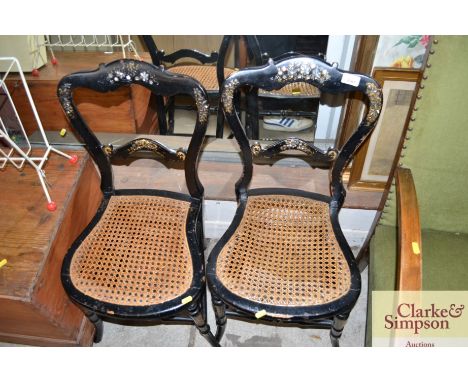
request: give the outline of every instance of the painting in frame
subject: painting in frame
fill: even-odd
[[[383,101],[382,112],[372,135],[361,148],[356,156],[352,166],[349,181],[349,187],[353,189],[357,188],[374,190],[379,189],[384,190],[395,163],[395,160],[405,134],[421,77],[421,71],[412,69],[378,68],[374,68],[373,77],[381,84],[383,91]]]

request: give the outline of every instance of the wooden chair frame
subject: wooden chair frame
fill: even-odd
[[[64,258],[61,274],[62,283],[71,300],[81,308],[96,328],[95,342],[99,342],[103,334],[101,319],[128,324],[150,324],[167,323],[194,324],[211,345],[217,345],[206,321],[206,289],[204,275],[204,256],[202,218],[203,187],[198,178],[197,165],[200,150],[206,130],[208,117],[208,105],[206,92],[202,86],[192,78],[172,74],[145,62],[126,59],[105,64],[101,64],[97,70],[86,72],[79,72],[65,76],[58,85],[58,98],[72,126],[83,140],[88,151],[99,169],[101,180],[102,202],[94,218],[74,242]],[[73,285],[70,273],[70,264],[76,250],[100,220],[106,209],[110,198],[119,195],[142,195],[157,196],[190,202],[190,207],[187,220],[184,224],[192,265],[193,273],[190,288],[177,298],[159,304],[139,306],[119,305],[97,300],[84,294]],[[122,86],[136,84],[143,86],[159,97],[168,97],[183,93],[194,98],[197,109],[197,117],[193,135],[187,150],[183,149],[173,150],[152,139],[142,138],[136,139],[115,149],[110,145],[103,145],[93,133],[79,112],[73,100],[74,89],[87,88],[103,93],[115,90]],[[190,195],[160,190],[133,189],[119,190],[114,189],[111,159],[118,156],[126,157],[142,150],[152,152],[155,156],[176,161],[183,161],[186,181]]]
[[[417,197],[415,186],[411,170],[399,167],[396,171],[396,187],[398,203],[398,238],[399,244],[398,261],[397,290],[404,291],[418,291],[422,289],[422,238]]]
[[[236,191],[238,206],[233,222],[209,255],[207,267],[207,278],[215,311],[217,327],[216,340],[220,340],[224,334],[227,317],[255,320],[255,314],[263,310],[267,313],[262,317],[262,321],[301,325],[308,327],[329,328],[332,344],[337,347],[346,320],[360,293],[361,285],[360,274],[354,257],[340,227],[338,216],[346,195],[343,183],[343,172],[355,153],[372,131],[378,118],[382,104],[382,93],[379,84],[368,76],[342,71],[318,58],[303,56],[297,56],[274,62],[270,59],[268,64],[261,67],[243,69],[230,76],[224,83],[221,97],[223,109],[227,120],[239,144],[243,167],[242,175],[236,184]],[[329,303],[312,306],[298,307],[269,305],[251,301],[229,291],[218,278],[216,273],[218,256],[243,219],[247,202],[250,196],[274,194],[300,196],[328,203],[331,223],[336,237],[350,270],[351,278],[349,291],[343,296]],[[264,149],[258,144],[250,145],[235,108],[233,97],[239,87],[248,86],[270,90],[280,89],[283,85],[299,81],[307,82],[325,92],[336,93],[361,92],[369,99],[369,108],[358,128],[339,152],[333,149],[323,151],[312,144],[296,138],[283,139]],[[265,156],[269,157],[287,150],[300,150],[317,162],[322,162],[326,166],[331,164],[330,190],[331,196],[316,194],[300,190],[278,189],[264,189],[248,190],[253,171],[253,158]]]

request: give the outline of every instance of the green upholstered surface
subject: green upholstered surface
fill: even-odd
[[[468,234],[458,234],[449,232],[430,230],[422,230],[423,272],[423,290],[468,290]],[[387,226],[379,226],[371,243],[369,276],[370,290],[394,290],[396,283],[396,268],[398,240],[396,228]]]
[[[412,117],[416,119],[410,123],[411,132],[408,132],[406,146],[401,159],[403,166],[411,169],[417,190],[422,228],[452,232],[468,233],[468,77],[467,73],[468,53],[468,36],[437,36],[438,43],[432,46],[435,53],[429,56],[430,67],[424,70],[428,80],[423,80],[424,89],[420,90],[421,99],[416,102],[417,111],[413,112]],[[392,199],[381,223],[388,225],[395,225],[395,199]]]
[[[369,273],[369,290],[395,290],[396,274],[397,261],[398,235],[397,230],[395,227],[379,225],[376,230],[373,238],[370,244]]]

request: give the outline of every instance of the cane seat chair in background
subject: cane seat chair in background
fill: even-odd
[[[61,276],[63,285],[68,295],[85,313],[96,328],[95,343],[102,339],[102,318],[127,324],[155,324],[169,322],[195,325],[201,333],[212,345],[217,345],[206,321],[206,295],[205,290],[202,218],[203,188],[197,176],[197,160],[206,130],[208,115],[207,95],[203,87],[195,79],[166,72],[149,63],[129,59],[103,64],[95,71],[75,73],[64,77],[58,85],[59,100],[72,126],[83,140],[100,173],[101,181],[102,201],[94,218],[74,242],[64,258]],[[130,84],[142,85],[154,94],[163,97],[184,94],[194,98],[197,108],[197,117],[194,123],[194,131],[188,149],[173,150],[150,138],[138,138],[118,147],[102,144],[88,127],[73,101],[73,93],[76,88],[87,88],[100,92],[108,92]],[[184,162],[185,178],[190,195],[162,190],[138,189],[114,189],[111,161],[113,157],[126,157],[140,151],[152,152],[155,158]]]
[[[232,68],[225,67],[225,62],[230,40],[224,37],[218,52],[213,52],[209,55],[192,49],[181,49],[167,55],[163,50],[159,50],[152,36],[145,34],[142,38],[150,54],[153,64],[158,66],[172,64],[167,70],[174,73],[190,76],[200,82],[208,94],[210,107],[210,113],[217,114],[217,131],[223,129],[224,125],[223,113],[218,113],[219,91],[221,85],[226,78],[236,70]],[[158,114],[158,120],[161,134],[174,134],[174,113],[176,108],[187,109],[187,105],[177,105],[174,97],[170,97],[165,106],[163,98],[156,98]],[[187,59],[198,61],[197,63],[187,62]]]
[[[273,90],[258,89],[254,88],[250,91],[246,93],[246,130],[247,134],[250,139],[260,139],[260,122],[263,118],[268,116],[279,117],[302,117],[311,119],[313,122],[312,129],[315,133],[315,122],[317,118],[317,112],[321,95],[317,87],[309,83],[299,81],[289,83],[282,88]],[[254,65],[258,66],[266,64],[270,58],[277,61],[290,57],[300,56],[303,53],[294,51],[285,51],[277,56],[273,57],[261,43],[258,36],[251,36],[246,40],[250,51],[255,52],[254,59]],[[318,55],[323,57],[323,53]]]
[[[382,102],[381,88],[373,79],[364,75],[344,72],[318,58],[302,56],[276,61],[270,60],[266,66],[243,69],[231,75],[224,83],[221,98],[226,118],[239,144],[243,165],[243,174],[236,184],[238,207],[232,223],[210,254],[207,267],[207,278],[215,311],[217,327],[216,340],[220,341],[224,333],[227,317],[261,320],[319,328],[330,328],[331,343],[337,347],[346,320],[360,293],[361,285],[360,274],[354,257],[340,227],[338,216],[346,195],[342,177],[346,166],[357,149],[371,132],[379,115]],[[264,147],[255,142],[251,147],[235,109],[232,96],[239,86],[253,86],[270,92],[294,82],[306,82],[326,93],[345,93],[359,91],[366,95],[369,100],[369,108],[360,125],[340,151],[330,148],[326,151],[321,150],[310,143],[294,137],[278,141]],[[298,150],[304,152],[318,166],[330,167],[330,195],[321,195],[302,190],[278,188],[248,189],[253,173],[253,157],[271,157],[287,150]]]

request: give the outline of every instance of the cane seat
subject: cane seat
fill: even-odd
[[[349,267],[338,243],[330,223],[328,203],[303,197],[287,195],[257,195],[249,196],[242,220],[236,230],[222,250],[217,258],[216,271],[217,277],[224,286],[233,293],[248,300],[264,304],[279,306],[310,306],[328,303],[339,298],[348,292],[351,284]]]
[[[195,79],[201,83],[208,92],[218,92],[219,88],[217,76],[217,70],[216,66],[200,65],[180,65],[174,66],[168,69],[170,72],[189,76]],[[236,69],[228,68],[224,68],[224,77],[226,78],[230,76]]]
[[[265,97],[295,97],[316,98],[320,98],[320,92],[317,87],[303,82],[298,82],[294,83],[288,84],[282,88],[277,90],[267,91],[259,89],[259,95]]]
[[[190,202],[157,196],[135,195],[111,196],[103,216],[77,249],[71,262],[70,271],[71,280],[76,289],[91,298],[113,304],[135,306],[142,306],[160,304],[174,299],[184,294],[190,287],[193,272],[190,252],[185,231],[185,224],[190,206]]]

